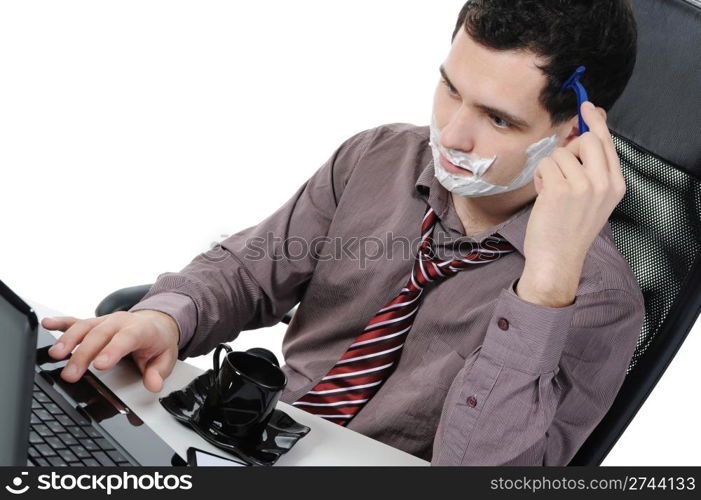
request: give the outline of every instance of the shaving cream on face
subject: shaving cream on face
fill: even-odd
[[[529,146],[526,150],[527,159],[523,169],[515,179],[507,186],[502,186],[490,183],[483,179],[485,172],[495,163],[497,156],[488,159],[482,158],[474,154],[461,152],[456,150],[444,148],[440,143],[441,134],[436,125],[434,112],[431,119],[429,144],[432,148],[435,178],[448,190],[462,196],[484,196],[502,193],[521,188],[532,181],[535,169],[541,160],[551,155],[558,146],[556,134],[552,136],[544,138]],[[441,152],[448,161],[473,173],[473,176],[463,176],[447,172],[440,162]]]

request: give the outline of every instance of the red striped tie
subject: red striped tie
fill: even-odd
[[[438,282],[474,265],[490,262],[514,250],[512,244],[495,234],[496,239],[490,239],[489,249],[478,244],[463,258],[440,260],[432,257],[432,233],[438,217],[432,208],[428,207],[421,226],[422,237],[409,281],[399,294],[380,309],[335,365],[317,385],[292,405],[344,426],[358,413],[395,369],[400,357],[402,348],[422,299],[425,285],[430,282]]]

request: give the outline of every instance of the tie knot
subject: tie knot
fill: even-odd
[[[474,268],[478,265],[493,261],[511,252],[515,249],[510,243],[496,233],[493,238],[486,241],[472,244],[469,251],[458,251],[455,257],[443,259],[436,255],[432,240],[429,236],[421,242],[408,288],[416,292],[424,288],[427,283],[441,281],[452,276],[465,269]]]
[[[417,260],[421,260],[425,263],[433,262],[437,263],[443,261],[435,247],[433,239],[429,237],[420,244],[419,250],[417,256]]]

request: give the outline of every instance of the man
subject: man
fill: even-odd
[[[177,357],[203,354],[245,330],[272,325],[301,300],[282,344],[288,383],[281,400],[440,465],[566,465],[609,408],[623,380],[643,322],[644,300],[632,272],[614,245],[607,219],[626,191],[620,165],[606,123],[606,113],[624,89],[635,61],[636,30],[629,4],[622,0],[541,2],[534,0],[469,1],[462,9],[434,97],[431,127],[391,124],[365,130],[346,140],[295,195],[265,220],[222,241],[221,246],[199,255],[179,273],[163,273],[143,300],[129,311],[89,319],[45,318],[44,327],[66,331],[49,353],[61,359],[80,343],[61,376],[76,381],[93,360],[96,369],[107,369],[130,352],[142,372],[147,389],[159,392]],[[588,68],[581,80],[598,108],[586,102],[580,110],[591,131],[579,137],[574,93],[557,93],[564,82],[580,64]],[[409,250],[399,255],[395,244],[410,241]],[[368,241],[377,244],[371,258],[365,253]]]

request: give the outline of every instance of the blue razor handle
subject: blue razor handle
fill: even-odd
[[[588,96],[586,91],[579,79],[586,70],[585,66],[579,66],[561,87],[559,92],[563,92],[569,88],[573,89],[577,97],[578,104],[577,104],[579,123],[579,132],[580,136],[589,130],[589,128],[582,117],[581,110],[581,105],[586,101],[588,101]]]

